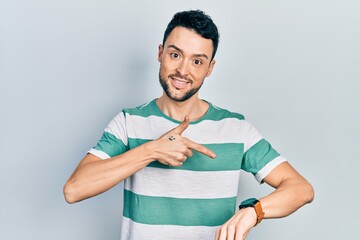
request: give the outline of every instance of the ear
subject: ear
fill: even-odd
[[[158,60],[161,64],[162,60],[163,50],[163,46],[161,43],[158,48]]]
[[[208,71],[206,75],[206,77],[209,77],[211,74],[213,69],[216,62],[215,60],[212,60],[209,65]]]

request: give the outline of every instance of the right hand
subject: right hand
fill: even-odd
[[[188,128],[189,124],[189,117],[186,115],[184,121],[179,125],[173,129],[162,135],[159,139],[155,140],[158,144],[155,150],[156,158],[162,164],[175,167],[180,166],[187,160],[187,158],[192,156],[192,150],[195,150],[209,157],[213,158],[217,157],[215,153],[202,145],[192,141],[180,135]]]

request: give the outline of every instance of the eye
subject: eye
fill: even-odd
[[[194,64],[197,65],[201,65],[202,63],[202,61],[198,59],[196,59],[195,61],[194,59]]]
[[[179,58],[179,54],[177,53],[170,53],[171,57],[176,59]]]

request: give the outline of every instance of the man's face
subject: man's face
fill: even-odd
[[[211,59],[213,48],[212,40],[204,38],[193,31],[183,27],[176,27],[169,35],[164,46],[160,45],[159,48],[158,59],[160,63],[159,80],[167,96],[172,100],[181,102],[190,98],[197,93],[204,81],[204,79],[210,75],[214,66],[215,61]]]

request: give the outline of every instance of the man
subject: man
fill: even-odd
[[[164,35],[163,43],[159,47],[158,58],[160,65],[159,79],[164,91],[161,97],[139,107],[131,109],[125,109],[110,122],[98,144],[87,153],[65,185],[64,192],[66,201],[73,203],[100,194],[124,180],[124,207],[121,239],[240,239],[244,239],[251,228],[258,224],[262,218],[275,218],[287,216],[313,199],[313,190],[310,184],[280,155],[271,146],[242,115],[219,108],[204,100],[199,99],[198,92],[206,77],[210,76],[215,64],[215,56],[219,39],[217,28],[209,16],[198,10],[177,13],[168,25]],[[239,175],[241,169],[252,173],[260,183],[264,182],[275,188],[274,192],[260,199],[248,199],[242,202],[239,211],[235,212]]]

